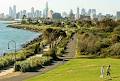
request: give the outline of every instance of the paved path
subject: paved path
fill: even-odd
[[[7,76],[13,73],[14,73],[14,69],[13,66],[11,66],[5,69],[0,71],[0,80],[2,76],[3,79],[4,76]],[[42,57],[43,54],[37,54],[28,58],[26,59],[29,59],[35,57]],[[44,47],[43,52],[49,51],[48,50],[49,46],[45,46],[45,49]]]
[[[4,70],[3,69],[0,73],[0,77],[5,76],[5,75],[13,73],[14,70],[12,66],[11,68]]]
[[[45,66],[45,67],[41,69],[36,72],[30,72],[22,73],[18,72],[12,73],[9,75],[5,75],[7,76],[0,77],[0,81],[22,81],[29,78],[42,74],[43,74],[61,65],[63,65],[63,61],[58,61],[54,62],[52,65],[48,66]],[[66,60],[74,58],[75,52],[75,50],[76,46],[75,47],[76,41],[76,34],[75,36],[74,34],[73,39],[70,40],[67,46],[67,48],[66,52],[67,52],[64,56],[66,57],[60,57]]]

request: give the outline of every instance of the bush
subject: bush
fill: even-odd
[[[119,56],[120,54],[120,43],[117,43],[113,45],[109,48],[108,52],[110,55],[111,56]]]
[[[48,49],[50,50],[42,56],[44,56],[51,57],[53,61],[54,60],[58,60],[58,58],[56,54],[56,48],[50,48],[52,49]]]
[[[62,56],[64,53],[65,48],[63,47],[64,48],[59,48],[58,46],[57,50],[57,54],[56,52],[57,56]]]
[[[0,70],[3,69],[3,68],[8,66],[14,63],[13,53],[12,55],[1,57],[0,58]]]
[[[118,26],[114,28],[114,32],[120,32],[120,26]]]
[[[111,37],[111,42],[114,43],[120,42],[120,35],[117,34],[113,34]]]
[[[30,46],[29,47],[17,52],[16,54],[14,53],[6,54],[5,56],[1,57],[0,58],[0,70],[13,64],[14,64],[15,60],[18,61],[24,60],[29,57],[35,55],[34,51],[35,49],[36,44],[34,44]],[[41,47],[40,46],[40,48],[41,48]],[[17,58],[14,58],[15,57]]]
[[[49,57],[34,57],[29,59],[28,59],[24,61],[20,61],[15,63],[14,71],[15,69],[15,71],[26,72],[34,71],[39,67],[41,67],[45,65],[49,65],[51,62],[51,58]]]

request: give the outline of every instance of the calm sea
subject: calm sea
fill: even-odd
[[[3,21],[0,21],[0,54],[4,54],[2,53],[7,52],[13,50],[14,50],[14,43],[11,42],[10,45],[10,49],[8,49],[8,42],[12,40],[16,41],[17,50],[18,49],[20,49],[22,44],[26,44],[25,43],[32,40],[40,35],[40,33],[33,32],[25,30],[12,28],[6,26],[9,24],[4,24],[7,22]]]

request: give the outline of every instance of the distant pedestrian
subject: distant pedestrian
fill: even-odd
[[[65,59],[63,57],[63,65],[65,63]]]
[[[100,78],[104,78],[104,66],[102,66],[101,69],[101,73]]]
[[[109,65],[107,69],[107,76],[111,78],[111,66]]]

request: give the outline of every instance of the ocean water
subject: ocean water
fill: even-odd
[[[36,38],[41,34],[39,33],[33,32],[26,30],[18,29],[7,27],[8,24],[5,24],[9,22],[1,21],[0,21],[0,55],[6,52],[12,51],[16,48],[15,47],[14,43],[10,42],[9,45],[10,49],[8,49],[8,42],[12,40],[14,40],[16,42],[16,46],[17,50],[21,49],[21,45],[26,43],[27,42],[28,42],[34,39],[35,38]]]

